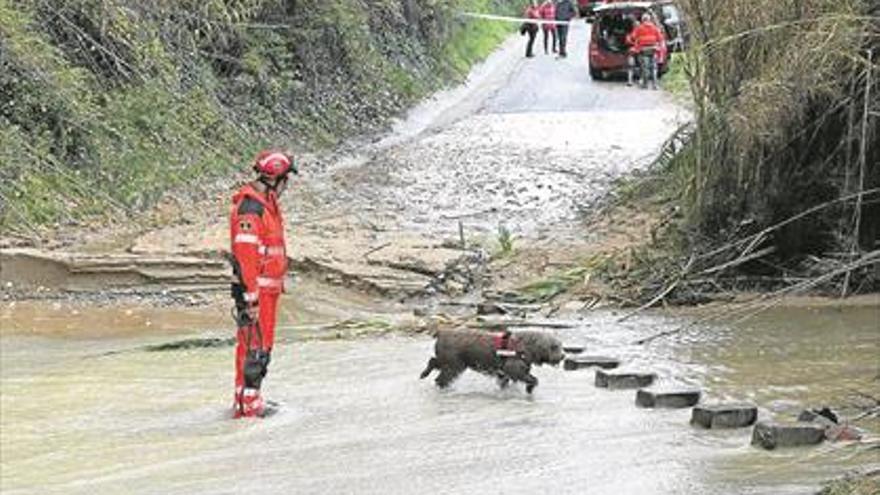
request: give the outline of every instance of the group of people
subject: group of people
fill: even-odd
[[[544,54],[555,53],[561,58],[567,58],[567,43],[569,23],[575,16],[576,8],[571,0],[545,0],[540,4],[535,0],[531,0],[524,13],[524,18],[538,22],[525,21],[521,26],[520,33],[528,36],[526,51],[526,57],[534,57],[533,46],[539,30],[543,32]]]
[[[534,58],[534,43],[539,30],[543,32],[544,54],[557,53],[559,58],[567,58],[567,41],[570,22],[575,16],[577,11],[572,0],[545,0],[540,4],[535,0],[531,0],[524,12],[525,20],[519,29],[522,35],[528,35],[525,57]],[[632,86],[636,69],[640,69],[642,87],[646,87],[646,82],[649,78],[653,88],[657,89],[657,67],[656,58],[658,49],[664,38],[662,31],[657,25],[649,12],[645,12],[640,19],[632,19],[632,29],[625,38],[628,49],[627,85]]]

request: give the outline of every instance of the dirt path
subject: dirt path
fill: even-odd
[[[499,247],[499,227],[509,230],[515,252],[532,254],[518,259],[529,265],[540,259],[538,273],[550,264],[574,260],[603,232],[586,232],[580,219],[605,192],[614,178],[648,164],[662,142],[689,115],[665,93],[628,88],[619,83],[595,83],[589,79],[585,54],[588,28],[579,24],[572,30],[570,59],[539,55],[535,60],[522,58],[522,40],[512,39],[475,71],[466,85],[440,94],[414,110],[384,139],[349,152],[303,157],[303,174],[286,198],[292,258],[299,276],[366,291],[382,298],[442,293],[454,296],[470,291],[478,282],[476,274]],[[216,292],[223,297],[227,269],[221,258],[228,245],[226,220],[229,190],[206,202],[198,215],[143,234],[110,240],[92,235],[81,236],[73,246],[52,252],[8,249],[3,251],[3,283],[72,290],[159,293],[163,291]],[[536,269],[525,269],[519,278],[535,275]],[[294,290],[294,299],[304,298]]]

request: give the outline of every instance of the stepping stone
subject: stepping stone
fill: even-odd
[[[720,404],[714,405],[695,406],[692,412],[691,424],[710,429],[717,428],[739,428],[749,426],[755,423],[757,416],[757,406],[750,404]]]
[[[791,447],[820,444],[825,438],[825,429],[822,425],[801,422],[795,423],[769,422],[762,421],[755,425],[752,436],[751,444],[768,450],[772,450],[778,447]]]
[[[584,346],[576,345],[563,345],[563,351],[567,354],[578,354],[582,353],[585,349],[585,347]]]
[[[839,414],[832,410],[826,407],[819,409],[810,409],[802,411],[796,419],[801,422],[814,422],[819,423],[825,426],[835,425],[840,422]]]
[[[636,405],[641,407],[652,408],[685,408],[694,406],[698,403],[701,395],[700,391],[696,390],[666,391],[658,391],[638,390],[636,396]]]
[[[595,377],[595,387],[614,389],[627,389],[647,387],[654,383],[657,377],[656,373],[626,372],[609,372],[597,369]]]
[[[822,426],[825,430],[825,439],[831,441],[858,441],[862,439],[865,433],[862,430],[843,421],[839,413],[826,407],[819,409],[803,410],[796,419],[800,422],[804,422],[815,425]]]
[[[575,370],[584,368],[595,367],[606,369],[610,369],[617,368],[620,364],[619,360],[612,358],[596,356],[576,356],[566,358],[564,362],[564,369],[569,370]]]

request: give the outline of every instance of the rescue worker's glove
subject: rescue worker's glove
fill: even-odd
[[[259,308],[257,302],[247,302],[244,295],[245,293],[244,286],[239,283],[231,283],[231,294],[234,300],[235,306],[235,319],[239,327],[249,326],[255,323],[258,319]]]
[[[271,350],[249,350],[245,358],[243,374],[244,374],[245,386],[247,388],[259,389],[262,381],[266,375],[268,370],[268,366],[271,360]]]

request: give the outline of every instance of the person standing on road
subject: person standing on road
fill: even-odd
[[[522,24],[520,31],[520,35],[528,34],[528,38],[526,50],[526,57],[530,58],[534,57],[533,51],[533,47],[537,33],[539,28],[537,23],[527,21]],[[540,9],[537,4],[537,0],[531,0],[524,12],[524,17],[529,20],[537,20],[541,18],[541,14]]]
[[[230,217],[231,259],[236,280],[231,287],[236,306],[237,344],[235,355],[235,376],[234,417],[262,417],[266,411],[260,391],[261,384],[266,375],[273,348],[277,303],[284,286],[287,264],[283,218],[278,199],[286,188],[289,174],[297,172],[290,154],[272,150],[259,153],[253,166],[258,178],[241,187],[233,198],[233,205]]]
[[[549,53],[548,48],[548,38],[552,38],[552,53],[557,53],[557,43],[556,28],[555,24],[547,23],[542,25],[543,37],[543,43],[545,55]],[[552,0],[544,0],[540,7],[541,18],[546,21],[555,21],[555,6]]]
[[[558,39],[559,51],[559,58],[567,58],[567,37],[569,29],[569,24],[572,18],[574,18],[576,10],[572,0],[555,0],[555,20],[564,24],[557,24],[556,27]]]
[[[628,61],[628,80],[627,85],[631,86],[633,82],[633,73],[637,64],[640,69],[640,86],[645,89],[647,85],[647,79],[650,75],[653,90],[657,88],[657,66],[656,59],[660,46],[664,39],[664,35],[654,22],[650,13],[646,12],[641,16],[641,23],[636,23],[634,28],[627,37],[627,42],[630,46]]]

